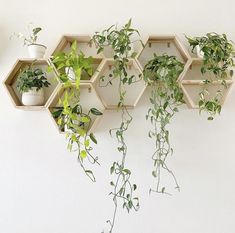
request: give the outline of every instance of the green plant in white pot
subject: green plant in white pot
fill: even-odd
[[[83,77],[83,74],[89,78],[93,75],[94,71],[92,65],[93,59],[91,56],[87,57],[85,57],[85,55],[82,51],[78,51],[77,41],[75,39],[72,44],[69,52],[60,52],[56,54],[52,57],[52,62],[55,66],[57,70],[59,73],[59,77],[61,81],[65,83],[69,83],[73,82],[77,84],[78,87],[80,83],[80,81]]]
[[[28,48],[29,57],[32,58],[36,59],[40,59],[44,58],[47,47],[45,45],[37,43],[38,37],[38,33],[43,30],[42,29],[41,27],[33,27],[32,29],[32,24],[29,24],[28,29],[29,32],[28,33],[29,35],[27,36],[20,32],[19,33],[15,33],[11,36],[13,37],[14,36],[20,39],[23,39],[23,43],[25,47],[26,45]]]
[[[209,115],[208,120],[213,120],[215,115],[220,113],[222,108],[221,103],[222,98],[223,100],[223,91],[227,89],[227,85],[226,81],[229,77],[231,79],[233,75],[235,51],[233,42],[227,38],[228,37],[224,34],[221,35],[216,33],[208,33],[204,36],[200,37],[195,37],[191,38],[186,36],[190,46],[192,48],[192,52],[196,51],[198,57],[203,59],[203,63],[201,67],[201,74],[205,76],[203,89],[199,94],[199,111],[205,111]],[[214,80],[220,84],[216,91],[214,95],[210,97],[210,93],[208,87]],[[208,76],[204,75],[208,74]]]
[[[17,78],[17,88],[20,93],[22,93],[22,104],[26,106],[40,106],[44,104],[44,92],[43,88],[45,87],[49,87],[50,83],[48,82],[46,77],[46,73],[41,70],[43,69],[37,68],[33,68],[33,66],[28,66],[22,71],[20,73]]]

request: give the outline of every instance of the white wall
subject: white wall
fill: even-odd
[[[119,124],[119,116],[114,112],[107,112],[96,132],[99,143],[94,152],[99,155],[102,166],[96,169],[97,183],[93,184],[85,177],[76,161],[76,156],[67,152],[65,139],[59,135],[46,112],[23,112],[14,108],[5,90],[1,84],[0,92],[0,233],[99,233],[105,225],[105,221],[112,215],[113,204],[107,193],[111,192],[110,184],[109,167],[112,161],[120,156],[116,150],[116,140],[109,137],[108,130]],[[128,215],[120,209],[114,233],[230,233],[235,231],[235,187],[234,183],[235,171],[234,143],[235,135],[235,91],[233,91],[225,105],[220,117],[209,123],[205,117],[200,117],[197,111],[183,108],[171,124],[171,139],[175,152],[169,163],[177,176],[181,189],[180,193],[175,192],[173,196],[148,195],[149,187],[155,183],[151,176],[152,162],[150,156],[153,151],[153,142],[146,136],[150,125],[144,119],[148,106],[148,93],[147,91],[133,112],[134,120],[128,133],[127,143],[129,147],[127,164],[133,171],[133,180],[139,184],[139,195],[141,199],[141,208],[139,212]],[[4,79],[17,58],[27,56],[27,50],[17,41],[9,41],[9,37],[12,32],[23,31],[28,22],[32,21],[44,29],[41,38],[48,46],[50,53],[62,34],[69,33],[91,34],[116,22],[123,23],[132,17],[134,26],[139,28],[144,38],[149,34],[166,34],[176,33],[182,37],[184,33],[191,35],[200,35],[211,31],[224,32],[235,41],[234,17],[235,2],[231,0],[225,0],[219,3],[213,0],[188,1],[184,0],[147,0],[143,1],[129,0],[110,1],[106,0],[87,1],[69,0],[65,1],[53,0],[30,1],[26,0],[0,0],[0,79]]]

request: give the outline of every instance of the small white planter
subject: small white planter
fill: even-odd
[[[204,53],[201,49],[199,45],[198,45],[194,48],[196,49],[196,53],[199,58],[203,58],[204,57]]]
[[[74,71],[72,67],[65,67],[65,72],[68,76],[69,80],[74,81],[76,80],[76,77]]]
[[[28,50],[30,58],[41,59],[39,58],[44,58],[46,50],[46,46],[39,44],[30,44],[32,45],[28,45]]]
[[[22,95],[22,104],[26,106],[42,106],[44,103],[44,91],[42,87],[40,90],[36,91],[36,88],[33,88],[27,92],[24,92]]]

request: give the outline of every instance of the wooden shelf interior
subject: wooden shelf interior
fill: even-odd
[[[187,52],[178,39],[175,35],[170,35],[166,36],[150,36],[147,41],[144,48],[140,51],[137,57],[139,62],[142,67],[143,68],[149,60],[153,58],[154,57],[154,53],[157,55],[161,55],[165,53],[172,56],[176,56],[182,63],[186,63],[188,61],[189,57],[188,53]]]
[[[19,59],[15,64],[4,82],[4,84],[6,87],[10,97],[16,107],[20,109],[27,110],[40,110],[44,109],[47,105],[54,92],[58,86],[59,84],[58,78],[55,71],[53,71],[49,73],[47,72],[47,68],[49,64],[47,60],[41,60],[23,59]],[[24,106],[21,101],[22,94],[18,91],[16,87],[17,85],[17,78],[21,71],[23,71],[26,67],[32,65],[30,64],[34,63],[33,67],[36,68],[40,68],[46,73],[48,81],[52,84],[47,88],[44,88],[44,96],[45,100],[43,106]]]
[[[116,77],[116,78],[112,80],[112,85],[108,83],[110,79],[113,79],[108,76],[113,73],[114,61],[113,59],[106,59],[105,63],[101,70],[100,70],[99,74],[93,84],[104,105],[107,109],[116,109],[119,101],[119,96],[118,92],[119,84],[119,77]],[[137,82],[130,85],[129,86],[127,82],[124,86],[123,92],[124,91],[126,91],[125,102],[126,107],[132,108],[136,106],[136,105],[143,93],[146,87],[144,82],[145,81],[141,80]],[[135,60],[136,59],[129,59],[129,63],[127,68],[128,76],[135,75],[136,79],[139,80],[139,75],[141,75],[141,70]]]
[[[87,83],[81,83],[80,86],[80,103],[82,107],[83,112],[86,113],[92,108],[95,108],[104,113],[105,108],[104,107],[95,90],[91,84]],[[66,87],[62,85],[58,90],[54,97],[49,104],[48,109],[52,119],[59,131],[59,132],[63,133],[64,132],[60,130],[58,125],[56,119],[53,118],[52,113],[53,112],[55,111],[55,107],[59,107],[63,105],[60,102],[61,99],[63,102],[65,92],[67,92],[71,94],[71,90],[78,94],[78,92],[73,84],[71,87]],[[96,116],[92,114],[91,115],[91,124],[89,129],[86,130],[92,131],[94,130],[102,116]],[[76,103],[71,103],[71,105],[75,104]]]
[[[182,79],[182,82],[189,80],[195,81],[199,80],[197,81],[207,80],[205,79],[212,80],[216,78],[212,75],[214,74],[210,74],[207,72],[204,74],[201,73],[201,68],[203,64],[203,59],[197,58],[193,59],[192,60],[189,66]],[[228,81],[232,81],[232,78],[228,76],[225,80]]]
[[[201,73],[201,68],[203,64],[203,59],[199,58],[192,58],[189,63],[187,67],[184,71],[179,81],[183,91],[185,100],[189,108],[198,108],[199,97],[199,93],[205,88],[209,91],[209,95],[207,97],[208,100],[211,99],[216,96],[216,92],[219,90],[223,91],[222,92],[222,96],[220,100],[220,104],[223,105],[228,94],[231,89],[233,83],[233,79],[231,77],[227,77],[225,80],[226,82],[227,88],[223,87],[222,82],[222,80],[215,79],[214,75],[207,72],[204,74]],[[212,83],[206,85],[203,80],[210,80],[211,82]]]
[[[222,96],[220,100],[220,104],[223,105],[226,98],[232,86],[232,83],[228,83],[226,89],[223,85],[216,83],[208,85],[202,83],[200,84],[182,84],[182,88],[186,98],[187,98],[186,103],[187,101],[191,108],[198,108],[199,96],[199,94],[204,88],[208,90],[210,95],[206,96],[206,100],[209,100],[216,96],[216,92],[219,90],[223,91],[222,92]]]
[[[63,35],[58,44],[54,50],[52,54],[52,56],[59,52],[63,52],[62,51],[66,52],[70,51],[71,44],[76,40],[77,42],[78,48],[78,52],[81,51],[87,56],[90,56],[98,58],[103,58],[103,54],[97,54],[97,49],[93,42],[92,44],[90,41],[92,37],[85,35]]]

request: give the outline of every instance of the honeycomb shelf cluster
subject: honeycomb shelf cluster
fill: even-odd
[[[185,64],[184,70],[179,77],[178,81],[183,91],[185,100],[189,108],[198,108],[198,94],[202,88],[205,77],[201,74],[200,69],[203,59],[192,57],[184,47],[176,35],[169,35],[165,36],[149,36],[144,47],[137,54],[135,58],[129,59],[128,72],[132,75],[139,76],[142,72],[144,66],[148,60],[152,58],[154,53],[159,54],[175,55],[179,60]],[[103,88],[99,84],[100,77],[110,73],[114,61],[111,55],[105,53],[97,55],[97,50],[94,44],[90,43],[91,36],[71,35],[64,35],[59,42],[52,54],[52,56],[57,53],[63,51],[68,51],[72,42],[76,40],[79,49],[87,56],[93,56],[93,67],[95,71],[92,77],[88,79],[81,80],[80,87],[81,90],[80,97],[81,104],[85,110],[94,107],[103,112],[107,109],[116,109],[119,98],[115,82],[107,88]],[[58,126],[52,115],[53,108],[58,105],[59,99],[63,98],[65,87],[58,77],[58,72],[55,67],[47,76],[48,80],[52,85],[45,92],[45,102],[44,106],[23,106],[21,102],[21,95],[16,88],[16,80],[19,73],[26,66],[32,64],[46,71],[47,67],[52,64],[50,57],[47,59],[34,60],[30,59],[20,59],[15,63],[4,82],[4,84],[15,107],[19,109],[32,111],[37,110],[47,110],[58,129]],[[144,80],[125,87],[128,89],[126,96],[126,106],[130,108],[135,107],[143,94],[146,88]],[[222,104],[223,104],[227,95],[231,88],[233,83],[232,79],[226,80],[228,88],[224,90]],[[92,125],[90,130],[94,131],[95,127],[100,120],[100,116],[92,118]],[[212,82],[209,88],[213,94],[213,88],[220,84],[217,82]]]

